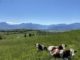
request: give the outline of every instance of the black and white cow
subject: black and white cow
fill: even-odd
[[[72,49],[64,50],[63,50],[61,54],[60,52],[53,55],[53,57],[58,58],[62,58],[64,60],[71,60],[71,59],[75,54],[77,51],[75,51],[75,50],[71,48]]]
[[[36,47],[38,51],[40,51],[47,50],[47,46],[46,48],[43,44],[36,43]]]

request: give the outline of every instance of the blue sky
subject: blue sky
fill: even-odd
[[[80,0],[0,0],[0,22],[7,22],[12,24],[25,23],[34,23],[47,25],[52,24],[59,24],[63,23],[67,24],[74,23],[80,23]]]

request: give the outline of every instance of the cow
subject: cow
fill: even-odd
[[[58,46],[48,46],[47,50],[49,51],[51,55],[53,55],[59,52],[62,53],[63,49],[66,49],[64,48],[68,45],[64,44],[62,44]]]
[[[64,60],[72,60],[72,57],[76,55],[74,54],[78,51],[73,50],[75,49],[69,48],[71,49],[63,50],[61,54],[60,51],[52,56],[56,59],[57,58],[62,58]]]
[[[37,43],[36,42],[36,47],[38,51],[40,51],[47,50],[47,46],[46,48],[43,44]]]

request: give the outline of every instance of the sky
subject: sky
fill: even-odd
[[[46,25],[55,24],[67,24],[76,23],[80,23],[80,0],[0,0],[0,22],[6,22],[12,24],[27,23],[33,23]]]

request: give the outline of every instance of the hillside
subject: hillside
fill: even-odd
[[[80,49],[80,30],[75,30],[71,31],[65,32],[60,32],[54,33],[56,32],[53,33],[36,31],[30,31],[26,32],[26,34],[31,33],[29,32],[36,34],[30,37],[28,35],[25,37],[24,38],[24,33],[19,32],[21,33],[15,33],[7,32],[9,33],[5,32],[0,32],[0,36],[4,37],[0,40],[0,60],[54,60],[54,58],[50,56],[48,52],[44,51],[45,52],[37,52],[35,47],[35,43],[40,43],[46,45],[44,46],[54,45],[58,45],[63,43],[68,45],[67,50],[69,46],[69,48],[73,48],[78,51],[76,54],[77,55],[73,57],[73,60],[80,60],[80,51],[79,53]]]

